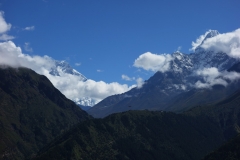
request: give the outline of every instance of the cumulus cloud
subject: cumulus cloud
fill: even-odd
[[[0,34],[4,33],[10,30],[11,26],[11,24],[7,24],[4,18],[4,12],[2,11],[0,11]]]
[[[198,88],[210,88],[215,85],[219,84],[220,85],[226,86],[233,81],[240,79],[240,73],[234,72],[230,72],[226,71],[220,72],[219,71],[217,68],[213,67],[209,68],[205,68],[196,72],[197,75],[202,77],[203,79],[203,81],[200,81],[200,80],[195,83],[195,87]]]
[[[0,43],[0,65],[5,65],[15,67],[26,67],[32,69],[38,73],[46,76],[53,84],[57,88],[67,97],[72,100],[83,97],[91,97],[94,101],[98,102],[103,99],[111,95],[118,94],[125,92],[129,90],[135,86],[129,86],[125,84],[120,84],[116,82],[108,83],[101,81],[96,82],[96,81],[89,79],[85,82],[81,81],[81,77],[65,73],[55,65],[55,60],[48,56],[32,56],[22,53],[21,48],[16,46],[12,41],[8,41]],[[48,73],[53,68],[57,70],[60,76],[54,76]]]
[[[14,37],[7,34],[7,33],[11,28],[11,24],[6,22],[4,18],[4,12],[2,11],[0,11],[0,40],[4,40],[3,41],[14,39]]]
[[[206,39],[202,45],[200,46],[203,48],[207,50],[211,50],[217,52],[222,52],[226,53],[230,56],[234,58],[240,58],[240,28],[236,30],[235,31],[222,34],[220,34],[214,37]]]
[[[35,26],[28,26],[30,27],[25,27],[24,30],[29,31],[31,31],[35,29]]]
[[[170,67],[170,61],[172,60],[172,56],[169,54],[163,54],[157,55],[159,54],[153,54],[149,52],[146,52],[138,57],[135,61],[133,65],[134,66],[140,68],[144,68],[142,69],[149,70],[155,72],[157,71],[164,72],[168,71]]]
[[[123,84],[123,85],[116,82],[108,83],[101,81],[96,82],[96,81],[89,79],[88,80],[84,82],[80,80],[77,76],[64,73],[60,73],[60,77],[56,77],[51,75],[48,75],[48,77],[57,88],[70,99],[75,99],[81,97],[90,97],[96,102],[98,102],[107,97],[111,95],[123,93],[129,90],[131,88],[127,86],[129,85]]]

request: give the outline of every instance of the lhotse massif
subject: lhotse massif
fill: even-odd
[[[162,110],[180,112],[200,104],[206,104],[214,102],[227,96],[234,92],[236,88],[234,88],[240,84],[235,80],[239,77],[235,71],[228,71],[229,68],[239,61],[238,59],[231,57],[226,53],[204,48],[204,42],[220,34],[215,30],[210,30],[205,36],[200,45],[196,47],[194,53],[189,54],[185,54],[178,51],[171,54],[165,54],[170,60],[151,77],[140,87],[133,88],[129,91],[122,94],[110,96],[100,102],[88,110],[88,113],[95,117],[104,117],[110,114],[130,110],[140,110],[144,109],[153,110]],[[199,94],[206,95],[206,97],[200,99]],[[209,97],[209,93],[214,95]]]

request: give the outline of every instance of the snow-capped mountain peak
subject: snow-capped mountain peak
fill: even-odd
[[[215,37],[216,36],[220,34],[217,30],[210,30],[205,37],[203,41],[209,38]]]
[[[205,35],[205,36],[202,41],[200,45],[197,47],[196,46],[195,53],[197,53],[205,51],[205,49],[201,47],[204,42],[208,39],[216,36],[220,34],[217,30],[209,30]]]
[[[63,73],[79,76],[82,81],[86,81],[87,79],[84,75],[80,73],[76,70],[71,67],[66,61],[55,61],[55,65],[51,70],[49,73],[55,76],[60,76],[61,71]]]
[[[59,77],[63,76],[67,74],[77,76],[79,80],[79,81],[83,81],[83,82],[87,81],[87,78],[82,74],[76,70],[71,67],[66,61],[55,61],[55,66],[50,69],[49,73],[54,76],[59,76]],[[76,97],[75,99],[71,99],[78,105],[88,106],[92,106],[96,104],[96,101],[95,101],[89,97]]]

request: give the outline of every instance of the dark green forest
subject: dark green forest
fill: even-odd
[[[34,160],[51,159],[74,159],[78,160],[83,159],[110,159],[126,159],[137,160],[142,159],[187,160],[214,159],[222,158],[223,159],[235,159],[239,158],[239,138],[240,110],[240,90],[236,88],[235,92],[226,98],[222,99],[217,102],[206,105],[198,105],[184,112],[178,113],[163,111],[135,110],[127,111],[120,113],[115,113],[101,119],[94,118],[90,116],[56,89],[46,77],[37,74],[32,70],[24,68],[15,69],[11,68],[0,69],[0,159],[8,160],[15,159],[36,159]]]

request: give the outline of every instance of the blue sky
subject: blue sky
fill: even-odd
[[[6,24],[2,31],[0,25],[0,36],[5,34],[13,37],[8,39],[12,41],[15,45],[21,48],[23,53],[32,56],[36,55],[41,56],[46,55],[57,60],[66,60],[70,65],[88,78],[97,82],[102,81],[107,83],[116,82],[120,84],[126,84],[130,86],[136,83],[137,78],[147,79],[154,74],[154,71],[144,69],[133,66],[134,62],[141,55],[147,52],[156,54],[171,53],[178,50],[184,53],[191,53],[192,43],[207,31],[211,29],[217,30],[221,33],[232,32],[240,27],[240,1],[238,0],[198,0],[194,1],[190,0],[151,0],[147,1],[139,0],[123,0],[119,1],[115,0],[1,0],[0,3],[0,23]],[[126,81],[126,75],[131,79],[135,76],[135,80],[130,81]],[[119,92],[109,92],[106,96],[112,93],[121,93]],[[14,46],[9,43],[3,45]]]
[[[13,41],[22,48],[27,42],[32,51],[23,50],[24,53],[35,55],[47,55],[58,60],[67,60],[71,65],[88,78],[110,82],[116,81],[130,84],[135,82],[124,82],[121,78],[122,73],[131,77],[141,77],[147,80],[154,72],[137,71],[139,70],[132,66],[135,60],[139,55],[149,51],[153,53],[171,53],[176,51],[179,47],[181,52],[188,53],[191,46],[191,42],[210,29],[215,29],[222,33],[232,31],[236,29],[240,26],[240,12],[239,8],[240,4],[240,0],[213,0],[209,1],[205,0],[198,1],[184,0],[152,0],[148,1],[138,0],[123,0],[119,1],[115,0],[50,0],[1,0],[0,10],[4,11],[5,20],[13,25],[10,34],[16,37]],[[30,31],[23,31],[22,28],[34,26],[34,30]],[[76,62],[81,65],[75,66]]]

